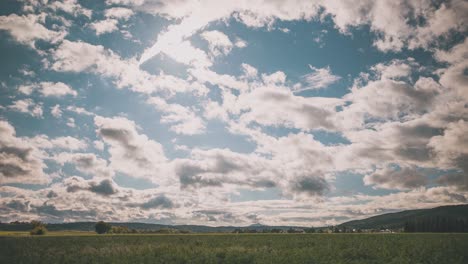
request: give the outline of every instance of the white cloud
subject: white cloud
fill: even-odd
[[[221,87],[225,87],[238,90],[248,90],[248,83],[238,80],[233,76],[225,74],[219,74],[215,72],[208,69],[197,69],[193,68],[188,70],[189,74],[194,78],[196,78],[199,82],[204,83],[209,83],[213,85],[217,85]]]
[[[451,168],[457,168],[467,170],[468,168],[464,157],[468,156],[468,122],[462,120],[457,121],[459,122],[453,122],[449,124],[443,134],[444,135],[438,135],[431,138],[428,144],[437,154],[436,158],[437,158],[440,166]],[[465,175],[468,176],[468,171],[464,171]]]
[[[332,74],[332,73],[329,66],[325,68],[318,68],[312,66],[312,65],[308,65],[312,71],[312,72],[307,74],[303,76],[304,81],[307,83],[306,87],[302,87],[300,90],[296,90],[295,92],[299,91],[310,90],[325,88],[336,82],[342,78],[340,77]]]
[[[241,66],[244,73],[244,76],[248,78],[253,78],[257,77],[258,73],[258,70],[254,67],[248,64],[244,63],[242,63]]]
[[[245,40],[238,38],[237,38],[234,44],[237,48],[243,48],[247,47],[248,44],[247,43]]]
[[[81,107],[71,106],[67,106],[66,110],[76,113],[81,115],[94,116],[94,113],[91,112]]]
[[[450,63],[448,68],[439,70],[439,73],[441,73],[440,79],[440,83],[444,86],[448,88],[454,89],[458,94],[458,95],[466,100],[468,99],[468,77],[466,74],[466,70],[468,66],[468,38],[465,38],[464,42],[456,45],[447,51],[441,50],[437,50],[435,54],[435,58],[440,61]]]
[[[93,141],[93,143],[94,147],[98,150],[103,151],[105,147],[103,142],[98,140],[97,140]]]
[[[227,55],[231,50],[233,46],[233,44],[227,35],[226,35],[222,32],[215,30],[211,31],[205,31],[200,34],[200,36],[208,42],[210,51],[213,56],[218,56],[222,54]]]
[[[79,4],[77,0],[62,0],[60,1],[53,1],[50,3],[44,3],[48,6],[47,7],[52,9],[53,10],[60,10],[70,14],[75,15],[73,16],[83,15],[89,18],[91,18],[92,14],[92,10],[84,8]]]
[[[67,125],[68,127],[75,128],[76,126],[75,119],[71,117],[70,116],[67,120],[66,126]]]
[[[69,153],[63,152],[53,157],[56,162],[62,165],[69,163],[75,166],[77,170],[86,174],[96,177],[108,178],[113,176],[114,172],[108,165],[107,161],[98,157],[92,153]]]
[[[21,113],[26,113],[34,117],[42,117],[43,115],[42,105],[41,103],[37,103],[37,104],[31,99],[20,99],[22,100],[17,100],[13,102],[13,104],[8,106],[8,108],[14,111],[23,112]]]
[[[286,81],[286,75],[285,73],[281,71],[277,71],[277,72],[270,74],[262,74],[262,78],[265,83],[270,84],[284,84]]]
[[[28,45],[34,48],[36,40],[41,40],[53,43],[55,43],[63,39],[67,33],[62,31],[62,32],[50,30],[44,26],[46,14],[37,15],[31,14],[20,16],[15,14],[11,14],[7,16],[0,16],[0,30],[5,30],[9,32],[14,39],[18,42],[23,44]]]
[[[60,118],[62,115],[62,110],[60,109],[60,105],[56,104],[58,105],[54,105],[56,106],[51,107],[51,112],[52,116],[56,118]]]
[[[147,72],[140,69],[138,64],[134,59],[125,60],[113,52],[99,45],[97,46],[82,42],[72,42],[65,40],[52,54],[54,61],[51,67],[53,70],[63,72],[91,72],[115,79],[115,83],[118,88],[129,87],[132,91],[144,93],[152,93],[158,91],[172,95],[176,93],[188,92],[203,95],[207,93],[207,88],[195,82],[189,82],[171,75],[167,75],[163,73],[156,75],[152,75]]]
[[[73,96],[77,96],[77,92],[67,84],[60,82],[43,82],[39,83],[35,83],[26,85],[22,85],[17,89],[22,93],[28,95],[30,95],[34,90],[38,90],[41,95],[47,97],[60,97],[65,96],[69,94]]]
[[[77,96],[77,92],[71,88],[71,87],[64,83],[60,82],[52,83],[54,82],[41,82],[40,85],[40,89],[39,91],[42,95],[47,96],[54,96],[58,97],[63,96],[70,94],[70,95]]]
[[[38,148],[43,149],[57,149],[76,150],[87,149],[88,145],[86,141],[82,140],[69,136],[58,137],[50,139],[47,135],[39,135],[31,138],[31,143]]]
[[[168,27],[167,31],[160,33],[156,42],[152,47],[146,49],[140,59],[140,64],[162,52],[172,56],[176,55],[172,47],[181,47],[184,41],[187,49],[191,46],[185,40],[214,21],[226,19],[231,16],[250,27],[265,27],[271,28],[275,20],[309,20],[318,15],[323,7],[322,17],[329,14],[339,30],[344,33],[349,33],[349,28],[365,25],[369,25],[371,30],[381,35],[374,42],[375,47],[383,51],[400,50],[405,46],[414,49],[419,47],[426,48],[438,38],[448,35],[453,29],[459,32],[466,30],[467,19],[454,19],[463,16],[468,8],[468,4],[462,0],[453,0],[442,4],[438,7],[428,1],[412,1],[408,2],[401,0],[392,2],[384,1],[366,1],[357,3],[353,1],[343,1],[335,2],[316,0],[318,1],[293,1],[269,2],[250,0],[232,2],[228,3],[210,0],[204,1],[185,1],[181,2],[161,1],[157,5],[149,1],[140,1],[136,3],[120,2],[145,12],[182,19],[180,23]],[[422,16],[427,18],[425,25],[416,24],[412,25],[409,18],[417,19]]]
[[[205,122],[198,116],[197,116],[193,110],[178,104],[169,104],[162,99],[157,97],[152,97],[147,100],[147,104],[148,103],[155,106],[157,110],[163,113],[160,122],[170,124],[170,129],[178,134],[184,134],[189,135],[200,134],[205,131]]]
[[[368,80],[364,85],[358,82],[352,87],[351,92],[344,96],[344,100],[350,104],[344,107],[342,112],[337,113],[337,121],[342,123],[343,126],[349,128],[363,125],[371,120],[374,122],[385,122],[391,120],[408,120],[418,118],[423,114],[435,108],[439,95],[443,94],[443,89],[436,81],[429,77],[420,77],[413,85],[404,80],[399,80],[402,76],[407,76],[412,72],[402,63],[396,64],[392,62],[387,65],[379,64],[371,68],[377,72],[378,78],[375,80]]]
[[[282,126],[301,129],[307,131],[317,129],[326,129],[331,130],[336,129],[332,119],[334,111],[334,107],[340,103],[341,99],[312,97],[308,98],[294,95],[291,91],[285,88],[277,87],[261,86],[248,93],[241,94],[235,99],[233,107],[230,111],[234,113],[242,112],[239,119],[243,124],[256,123],[266,126]]]
[[[120,19],[127,20],[131,17],[134,13],[131,9],[119,7],[114,7],[105,10],[105,17],[110,18]]]
[[[91,22],[90,27],[95,31],[98,36],[103,34],[112,32],[118,30],[117,23],[118,25],[118,20],[114,19],[107,19],[92,23]]]
[[[105,143],[109,145],[110,161],[110,165],[113,169],[132,177],[140,177],[149,179],[160,184],[165,183],[169,175],[165,175],[164,167],[166,159],[162,145],[155,141],[150,139],[145,135],[137,132],[137,128],[134,122],[122,117],[107,118],[99,116],[95,116],[94,121],[97,128],[96,133],[102,138]]]
[[[179,48],[183,46],[189,51],[190,44],[185,39],[191,36],[211,22],[227,18],[236,13],[236,18],[248,26],[259,27],[266,25],[270,25],[276,18],[284,20],[310,19],[318,13],[319,8],[315,3],[308,1],[289,1],[275,2],[253,1],[241,1],[223,2],[208,0],[206,1],[190,1],[178,2],[164,1],[159,3],[159,5],[152,5],[148,2],[143,1],[133,5],[136,8],[146,8],[146,12],[167,15],[174,18],[183,18],[179,24],[168,27],[167,31],[159,34],[156,42],[153,46],[146,49],[140,59],[140,64],[163,52],[171,56],[176,56],[175,47]],[[194,65],[209,66],[206,62],[199,61]]]

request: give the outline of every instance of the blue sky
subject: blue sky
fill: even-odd
[[[321,226],[392,211],[466,202],[468,195],[467,156],[468,43],[466,39],[468,3],[461,1],[373,1],[369,2],[337,1],[219,1],[109,0],[97,4],[93,1],[25,1],[2,1],[0,11],[0,134],[0,199],[1,221],[40,219],[49,222],[92,220],[137,221],[178,224],[235,225],[253,224]]]

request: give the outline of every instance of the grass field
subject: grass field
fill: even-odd
[[[25,234],[4,233],[0,233],[0,263],[289,263],[441,263],[445,264],[456,263],[468,263],[468,234],[237,234],[144,235],[94,235],[90,233],[63,232],[51,233],[42,237],[32,237]]]

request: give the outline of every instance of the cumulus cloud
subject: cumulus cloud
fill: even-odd
[[[11,183],[36,184],[43,184],[48,183],[50,179],[43,172],[43,170],[46,166],[41,158],[41,155],[38,149],[36,148],[25,139],[17,137],[15,129],[9,122],[0,120],[0,184]]]
[[[121,19],[128,20],[134,13],[131,9],[120,7],[114,7],[105,10],[105,17],[110,18]]]
[[[7,16],[0,16],[0,30],[4,30],[9,32],[14,39],[18,42],[23,44],[28,45],[34,48],[36,40],[41,40],[53,43],[55,43],[63,39],[67,33],[62,31],[55,31],[47,29],[44,25],[46,16],[45,14],[34,15],[34,14],[23,15],[21,16],[15,14],[11,14]]]
[[[108,179],[104,179],[100,181],[88,180],[84,180],[83,178],[74,176],[64,180],[63,183],[66,187],[67,192],[73,193],[79,191],[87,191],[95,193],[99,195],[108,196],[115,194],[118,192],[116,185],[112,180]]]
[[[153,209],[157,208],[168,209],[172,208],[175,206],[173,202],[169,198],[164,195],[160,195],[155,197],[154,197],[143,203],[139,205],[142,209]]]
[[[74,16],[83,15],[89,18],[91,18],[92,14],[92,10],[83,7],[79,4],[77,0],[63,0],[61,1],[53,1],[50,3],[48,3],[48,8],[50,8],[55,11],[60,10],[67,13],[74,15]]]
[[[408,2],[402,0],[390,3],[385,1],[365,2],[335,2],[316,0],[318,1],[284,1],[280,3],[259,1],[238,1],[230,3],[220,3],[215,1],[207,0],[205,1],[189,1],[177,2],[161,1],[156,4],[150,1],[140,1],[133,3],[124,1],[118,2],[149,13],[164,15],[174,18],[183,18],[180,23],[169,27],[167,31],[160,34],[155,44],[145,50],[140,59],[140,64],[162,52],[177,59],[173,47],[180,47],[183,42],[186,48],[192,47],[185,39],[189,37],[213,21],[221,20],[233,16],[238,20],[250,27],[266,27],[271,28],[274,21],[278,19],[283,21],[304,19],[308,20],[319,15],[324,16],[329,15],[339,30],[344,33],[348,33],[350,28],[369,24],[371,30],[381,35],[373,41],[375,46],[382,51],[399,50],[406,46],[413,49],[419,47],[426,48],[438,38],[449,35],[451,31],[465,32],[467,25],[466,19],[454,19],[462,16],[468,8],[466,2],[459,0],[453,0],[437,6],[429,2],[412,1]],[[427,18],[427,23],[423,24],[415,23],[411,24],[409,18],[416,19],[423,16]],[[191,59],[196,60],[203,59],[192,56]]]
[[[62,115],[62,110],[60,109],[60,105],[56,104],[58,105],[54,105],[56,106],[51,107],[51,112],[52,116],[56,118],[60,118]]]
[[[75,150],[86,149],[88,145],[86,141],[75,138],[70,136],[58,137],[50,139],[48,136],[44,135],[39,135],[32,138],[31,139],[31,144],[33,144],[39,148],[44,149],[62,149]]]
[[[78,93],[72,88],[68,85],[62,82],[40,82],[42,83],[28,85],[19,87],[19,91],[23,93],[28,95],[32,93],[34,90],[38,90],[38,91],[42,96],[49,97],[60,97],[68,95],[77,96]]]
[[[297,179],[293,182],[292,181],[291,187],[293,191],[298,192],[303,192],[312,195],[323,195],[325,191],[326,191],[330,188],[324,178],[320,177],[308,176],[310,177],[305,177]]]
[[[371,174],[365,176],[363,180],[366,185],[373,185],[379,188],[392,189],[401,189],[406,190],[420,187],[426,185],[428,181],[425,175],[419,171],[414,167],[395,168],[389,167],[385,167],[385,168],[377,170]]]
[[[132,60],[125,60],[113,52],[99,45],[93,45],[82,42],[73,42],[66,40],[54,51],[52,55],[54,62],[51,67],[53,70],[61,72],[90,72],[100,74],[106,77],[115,79],[115,83],[118,88],[129,87],[132,91],[144,93],[152,93],[158,91],[164,92],[170,95],[183,92],[193,92],[196,94],[202,95],[207,92],[207,88],[195,82],[189,82],[171,75],[167,75],[163,73],[156,75],[152,75],[147,72],[140,69],[136,61]]]
[[[314,89],[318,89],[325,88],[334,83],[338,81],[341,77],[332,74],[330,67],[322,68],[317,68],[310,65],[309,66],[312,71],[312,72],[307,74],[303,76],[304,81],[307,83],[306,87],[302,87],[298,90],[295,90],[295,92]]]
[[[136,124],[132,121],[122,117],[104,118],[106,117],[97,116],[93,119],[96,127],[96,133],[102,138],[105,143],[109,145],[110,161],[110,166],[114,169],[127,175],[133,177],[143,177],[159,183],[163,182],[168,175],[163,175],[163,165],[167,160],[165,156],[163,148],[161,144],[153,140],[149,139],[146,135],[138,133]]]
[[[42,103],[36,103],[31,99],[20,99],[22,100],[17,100],[13,102],[13,104],[8,106],[8,108],[14,111],[18,111],[19,112],[28,114],[34,117],[42,117],[43,115]]]
[[[77,170],[91,176],[96,177],[101,177],[108,178],[114,176],[114,171],[108,166],[108,162],[92,153],[69,153],[63,152],[53,157],[55,161],[62,165],[66,163],[73,164]]]
[[[257,188],[273,187],[276,186],[275,179],[279,179],[279,174],[274,168],[270,168],[268,161],[254,155],[245,155],[237,153],[224,149],[215,149],[207,151],[197,150],[192,151],[192,159],[181,159],[175,161],[175,169],[176,173],[179,177],[180,183],[182,188],[191,187],[205,187],[214,186],[220,187],[226,184],[251,186]]]
[[[91,23],[90,26],[96,33],[98,36],[103,34],[112,32],[118,30],[117,23],[118,25],[118,20],[114,19],[107,19]]]
[[[231,50],[234,45],[231,41],[228,36],[221,32],[216,30],[212,30],[214,31],[205,31],[200,34],[200,36],[208,42],[210,51],[213,56],[218,56],[222,54],[227,55]],[[239,44],[239,46],[244,46],[243,44]],[[236,46],[238,45],[236,42]],[[239,40],[238,43],[240,43]]]
[[[468,100],[468,94],[467,90],[468,84],[468,78],[466,74],[466,70],[468,66],[468,38],[465,38],[464,42],[458,44],[453,47],[449,51],[440,50],[436,51],[435,56],[439,61],[448,63],[449,67],[441,70],[440,83],[444,86],[455,90],[459,96],[463,98],[464,100]]]
[[[461,189],[468,190],[468,153],[467,149],[468,145],[468,122],[461,120],[449,124],[443,135],[439,135],[432,138],[431,139],[428,145],[432,148],[437,155],[436,158],[439,166],[456,169],[458,172],[445,174],[438,179],[438,183],[455,186]]]
[[[227,18],[233,15],[240,21],[249,26],[254,27],[259,27],[271,24],[277,18],[284,20],[309,19],[318,13],[319,8],[315,3],[307,1],[284,1],[278,3],[259,1],[250,1],[222,2],[208,0],[200,2],[196,1],[185,1],[181,3],[176,3],[168,1],[159,2],[159,5],[152,5],[148,2],[144,1],[133,5],[135,9],[146,6],[148,12],[165,15],[176,18],[183,18],[180,23],[169,27],[167,31],[160,34],[155,44],[145,50],[140,59],[141,64],[160,53],[165,53],[172,57],[177,57],[173,47],[178,47],[183,44],[187,48],[192,45],[184,40],[197,32],[211,22]],[[191,56],[191,60],[196,60],[196,65],[201,66],[210,66],[205,62],[203,57],[197,57]]]
[[[240,122],[247,123],[255,122],[267,126],[281,126],[297,128],[305,130],[322,129],[334,130],[335,126],[331,119],[333,112],[333,108],[339,103],[340,99],[315,98],[311,97],[307,98],[294,95],[290,90],[274,87],[264,86],[253,90],[249,93],[245,93],[240,95],[234,105],[234,111],[243,112],[239,118]]]
[[[188,108],[178,104],[169,104],[161,98],[156,97],[152,97],[147,100],[147,104],[148,103],[155,106],[157,110],[163,113],[163,115],[160,122],[170,124],[171,130],[178,134],[182,134],[191,135],[203,133],[205,130],[205,123],[200,117],[196,115],[194,111]]]
[[[337,116],[338,120],[343,120],[343,126],[361,126],[367,122],[371,121],[405,120],[417,118],[421,115],[435,109],[439,97],[444,91],[443,87],[430,77],[420,77],[413,85],[407,80],[400,80],[399,78],[408,76],[412,73],[411,66],[401,61],[397,62],[393,61],[387,64],[378,64],[370,68],[376,72],[376,79],[366,80],[364,86],[361,82],[356,82],[349,93],[343,97],[344,101],[349,103]]]

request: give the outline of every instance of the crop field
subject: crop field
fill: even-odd
[[[50,233],[45,236],[29,236],[25,234],[16,234],[11,233],[0,233],[0,263],[289,263],[438,263],[468,263],[468,234],[198,234],[176,235],[93,235],[89,233]]]

